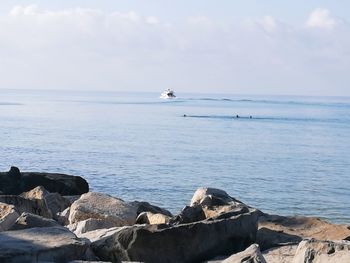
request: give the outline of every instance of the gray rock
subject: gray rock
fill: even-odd
[[[57,219],[56,219],[59,224],[64,226],[69,224],[69,217],[70,211],[70,207],[69,207],[64,210],[65,211],[59,212],[57,213],[56,216]]]
[[[92,231],[99,229],[106,229],[114,227],[116,227],[115,223],[112,221],[110,221],[102,219],[88,218],[90,219],[83,220],[67,226],[67,228],[78,236],[79,236],[84,233]]]
[[[209,219],[198,222],[173,226],[159,225],[138,225],[108,230],[108,233],[102,233],[100,238],[94,240],[90,238],[92,247],[96,255],[102,260],[119,262],[124,261],[140,261],[157,263],[158,262],[199,262],[211,258],[219,254],[230,254],[241,251],[254,242],[257,229],[257,222],[258,214],[255,209],[246,213],[228,218],[216,220]]]
[[[206,216],[201,206],[200,205],[196,205],[194,206],[185,206],[179,214],[170,220],[170,224],[174,225],[179,224],[183,224],[195,222],[203,220],[207,219],[206,218]]]
[[[258,245],[257,244],[253,244],[243,251],[235,254],[222,261],[222,263],[237,263],[241,262],[250,263],[266,263],[266,261],[262,254],[261,253]]]
[[[132,225],[136,222],[137,211],[136,207],[120,199],[108,195],[92,192],[84,194],[76,201],[71,205],[69,219],[70,225],[90,218],[101,219],[112,222],[117,226]]]
[[[238,201],[229,196],[226,192],[220,189],[212,188],[198,188],[194,194],[191,200],[190,206],[198,205],[211,206],[218,206],[225,205],[231,202],[232,201]]]
[[[87,255],[89,255],[88,246],[87,242],[77,239],[76,236],[67,229],[63,227],[48,227],[44,228],[32,228],[23,230],[0,232],[0,262],[14,263],[33,262],[66,262],[71,260],[86,259]]]
[[[143,213],[139,214],[137,218],[135,223],[138,224],[168,224],[171,218],[170,217],[163,214],[158,213],[154,214],[150,212],[141,212]]]
[[[293,259],[298,245],[285,245],[287,246],[274,247],[269,249],[262,252],[262,254],[267,262],[270,263],[291,263]]]
[[[1,195],[0,198],[0,202],[8,204],[14,205],[20,214],[21,213],[26,212],[42,216],[48,218],[52,218],[52,214],[50,210],[47,209],[46,203],[42,200],[37,199],[33,200],[27,199],[20,196],[12,195]]]
[[[22,172],[16,167],[11,167],[10,172],[0,172],[0,191],[4,194],[13,195],[17,195],[23,192],[28,191],[38,186],[42,186],[50,192],[57,193],[64,195],[79,195],[88,192],[89,188],[88,184],[82,177],[63,174],[53,173]]]
[[[250,207],[230,196],[224,191],[219,189],[211,188],[198,188],[194,194],[191,201],[190,206],[186,206],[181,212],[181,213],[173,218],[170,223],[173,224],[180,224],[194,222],[210,218],[217,219],[229,218],[233,216],[249,212]]]
[[[321,241],[314,239],[308,239],[304,240],[299,244],[292,262],[295,263],[350,263],[350,241]]]
[[[15,206],[3,203],[0,203],[0,231],[6,231],[10,229],[15,223],[17,219],[19,216],[19,214]]]
[[[27,192],[22,193],[21,196],[27,199],[36,200],[43,200],[47,208],[51,211],[53,218],[57,219],[57,213],[61,212],[71,205],[71,202],[57,193],[51,193],[47,191],[44,187],[40,186],[37,187]]]
[[[10,229],[11,230],[18,230],[30,228],[39,227],[50,227],[59,226],[59,224],[54,220],[46,218],[36,215],[24,212],[17,219],[15,223]]]

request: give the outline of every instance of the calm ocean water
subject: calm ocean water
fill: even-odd
[[[231,195],[266,212],[290,215],[298,214],[323,217],[335,222],[350,224],[350,98],[300,97],[276,97],[188,94],[178,94],[178,99],[167,101],[158,99],[159,93],[70,92],[18,91],[0,90],[0,170],[5,171],[12,165],[18,166],[21,170],[59,172],[83,176],[87,179],[92,190],[104,192],[128,200],[145,200],[177,212],[189,202],[194,191],[200,186],[217,187],[225,190]],[[237,114],[242,118],[234,118]]]

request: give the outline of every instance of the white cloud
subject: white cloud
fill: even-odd
[[[332,29],[337,25],[337,23],[336,19],[332,17],[329,11],[329,10],[322,8],[318,8],[313,11],[310,14],[306,22],[306,26],[312,28]]]
[[[265,16],[261,21],[261,23],[264,29],[268,32],[272,32],[276,30],[277,28],[277,23],[275,19],[271,16]]]
[[[346,27],[335,27],[326,34],[318,34],[302,27],[298,28],[283,23],[271,16],[250,19],[247,23],[231,23],[227,21],[217,21],[208,16],[200,16],[190,17],[176,23],[162,20],[158,17],[133,11],[125,12],[106,12],[96,9],[75,8],[58,10],[45,10],[37,6],[16,6],[6,15],[0,15],[0,87],[15,88],[44,88],[148,90],[163,89],[164,86],[175,87],[180,91],[196,89],[201,92],[210,91],[245,93],[314,93],[326,88],[336,80],[341,88],[350,82],[348,71],[350,67],[350,29]],[[329,24],[330,14],[323,15],[323,24],[312,18],[312,26]]]

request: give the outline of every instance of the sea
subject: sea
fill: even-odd
[[[15,90],[0,90],[0,171],[6,171],[14,165],[25,171],[56,172],[82,176],[88,181],[91,190],[106,193],[128,201],[147,201],[176,213],[189,203],[195,190],[200,187],[211,187],[223,189],[229,194],[249,205],[268,213],[284,215],[300,215],[315,216],[337,223],[350,224],[350,97],[340,97],[254,96],[250,95],[177,93],[177,98],[172,100],[159,99],[160,92],[138,92],[132,93],[118,92]]]

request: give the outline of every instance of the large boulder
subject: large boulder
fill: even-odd
[[[315,238],[321,240],[341,240],[350,235],[350,228],[346,225],[342,225],[332,224],[318,218],[299,216],[282,216],[265,214],[259,217],[259,223],[257,237],[257,241],[262,251],[273,247],[290,244],[288,245],[298,244],[303,238]]]
[[[23,230],[0,232],[0,262],[18,263],[27,262],[66,262],[71,260],[86,259],[89,251],[87,242],[76,238],[76,236],[67,229],[63,227],[45,227],[41,228],[32,228]]]
[[[8,204],[15,206],[19,213],[27,212],[48,218],[52,218],[52,214],[50,210],[49,211],[44,201],[42,200],[37,199],[33,200],[24,198],[20,196],[14,195],[0,195],[0,202]]]
[[[300,243],[298,247],[294,258],[292,263],[350,263],[350,241],[336,241],[338,242],[330,241],[321,241],[314,239],[307,239],[309,240],[304,240]]]
[[[0,203],[0,231],[6,231],[10,229],[15,223],[17,219],[19,216],[19,214],[15,206],[3,203]]]
[[[224,190],[213,188],[198,188],[191,199],[190,206],[198,205],[209,206],[219,206],[226,205],[232,202],[232,201],[236,202],[241,203],[241,202],[229,196]]]
[[[219,189],[211,188],[198,188],[194,194],[191,200],[190,206],[185,206],[181,213],[173,218],[170,223],[173,224],[180,224],[194,222],[202,220],[211,218],[215,219],[226,218],[234,216],[245,213],[249,211],[250,207],[246,205],[238,200],[230,196],[224,191]]]
[[[251,210],[249,212],[228,218],[214,220],[210,219],[188,224],[184,224],[172,226],[160,225],[138,225],[108,230],[108,233],[101,234],[101,238],[91,238],[91,246],[95,253],[101,260],[119,262],[123,261],[162,262],[200,262],[212,258],[217,255],[231,255],[232,253],[241,251],[254,242],[257,229],[257,224],[258,214],[256,210]]]
[[[48,227],[59,226],[59,225],[55,220],[46,218],[36,215],[24,212],[17,219],[15,223],[9,230],[18,230],[30,228],[39,227]]]
[[[91,192],[88,193],[84,194],[76,201],[71,205],[70,209],[69,220],[70,224],[71,224],[91,218],[100,219],[111,222],[116,226],[134,225],[137,214],[137,208],[121,199],[116,198],[109,195],[99,193]]]
[[[17,195],[23,192],[28,191],[38,186],[42,186],[50,192],[56,192],[62,195],[80,195],[89,191],[89,187],[88,184],[82,177],[55,173],[22,172],[16,167],[11,167],[10,172],[0,172],[0,191],[4,194],[13,195]]]
[[[27,192],[22,193],[21,196],[27,199],[36,200],[42,200],[45,204],[47,208],[51,211],[53,218],[58,219],[58,213],[61,212],[67,208],[71,205],[71,202],[57,193],[51,193],[47,191],[44,187],[40,186],[37,187]]]
[[[258,245],[257,244],[253,244],[243,251],[235,254],[222,261],[222,263],[236,263],[240,262],[255,263],[266,263],[266,261],[262,254],[261,253]]]

